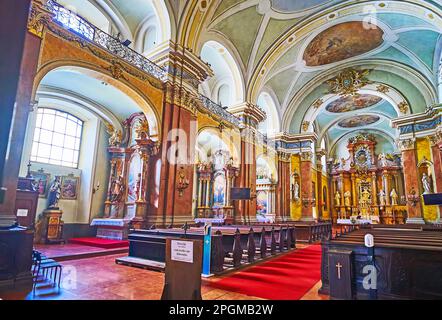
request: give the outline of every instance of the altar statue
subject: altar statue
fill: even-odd
[[[48,201],[48,209],[53,209],[57,208],[58,210],[58,203],[60,198],[61,190],[61,184],[60,177],[56,176],[54,181],[51,185],[49,190]]]
[[[379,165],[380,167],[384,167],[387,166],[387,158],[385,153],[381,153],[381,155],[380,153],[378,157]]]
[[[362,192],[361,191],[360,203],[361,205],[366,206],[370,203],[370,192],[366,189],[368,188],[364,188]]]
[[[351,205],[351,193],[350,191],[346,191],[344,194],[344,204],[346,207],[350,207]]]
[[[341,205],[340,201],[341,197],[338,191],[337,190],[335,197],[335,206],[338,207]]]
[[[386,204],[386,193],[381,189],[378,195],[379,195],[379,200],[380,206],[385,206]]]
[[[296,199],[296,202],[299,198],[299,185],[297,181],[296,180],[293,186],[293,197],[295,201]]]
[[[111,193],[112,191],[112,196],[111,200],[112,202],[116,202],[120,201],[123,195],[124,187],[123,176],[120,175],[119,177],[112,182]]]
[[[424,194],[430,194],[431,192],[431,180],[429,176],[425,173],[424,173],[422,177],[422,183],[424,191],[423,195]]]
[[[391,205],[393,206],[397,206],[398,204],[398,195],[395,189],[393,188],[390,194],[391,200]]]

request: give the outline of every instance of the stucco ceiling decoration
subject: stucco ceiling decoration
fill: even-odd
[[[371,107],[379,103],[384,100],[381,97],[367,94],[357,96],[350,96],[342,97],[332,102],[326,106],[326,111],[333,113],[342,113],[354,111]]]
[[[383,42],[384,31],[377,26],[360,21],[354,21],[338,24],[322,32],[311,41],[304,53],[303,57],[307,66],[319,66],[333,63],[348,59],[371,51],[380,46]]]
[[[368,126],[374,124],[380,120],[380,117],[376,115],[360,115],[352,117],[343,120],[338,123],[338,126],[344,128],[355,128]]]

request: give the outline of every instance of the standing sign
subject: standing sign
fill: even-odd
[[[211,222],[206,222],[204,229],[204,233],[203,254],[203,270],[202,274],[204,277],[208,277],[212,275],[210,272],[211,249],[211,232],[212,226]]]
[[[165,279],[164,286],[161,300],[201,300],[201,287],[202,259],[203,245],[201,240],[196,240],[172,238],[166,238]]]
[[[186,262],[189,263],[193,263],[193,242],[189,241],[172,240],[171,243],[171,260],[176,261]]]

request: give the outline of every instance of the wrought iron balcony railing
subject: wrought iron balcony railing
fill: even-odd
[[[240,127],[241,121],[236,117],[232,114],[226,110],[220,105],[214,102],[210,99],[204,95],[200,95],[200,98],[203,103],[203,104],[207,110],[228,121],[238,127]]]
[[[46,4],[47,9],[54,14],[54,22],[92,42],[120,58],[130,64],[135,66],[143,71],[164,82],[167,80],[167,71],[165,70],[148,59],[130,48],[122,44],[121,41],[113,37],[95,26],[80,16],[59,4],[53,0],[48,0]]]
[[[54,0],[48,0],[46,3],[46,9],[54,14],[53,21],[58,24],[74,33],[106,50],[116,56],[163,82],[167,80],[168,76],[167,71],[154,63],[144,56],[138,53],[132,49],[122,44],[120,40],[108,34],[92,24],[85,19],[59,4]],[[233,124],[239,127],[242,122],[229,112],[224,109],[221,105],[217,104],[201,94],[200,98],[204,106],[208,111]]]

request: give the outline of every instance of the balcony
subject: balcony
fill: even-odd
[[[70,31],[114,55],[131,65],[152,76],[164,83],[168,78],[168,72],[163,68],[157,65],[144,56],[138,53],[132,49],[122,44],[120,40],[113,37],[95,26],[80,16],[59,4],[54,0],[48,0],[45,5],[47,10],[53,13],[53,22]],[[207,111],[236,126],[239,127],[241,123],[239,119],[208,98],[201,95],[200,98],[204,107]]]

